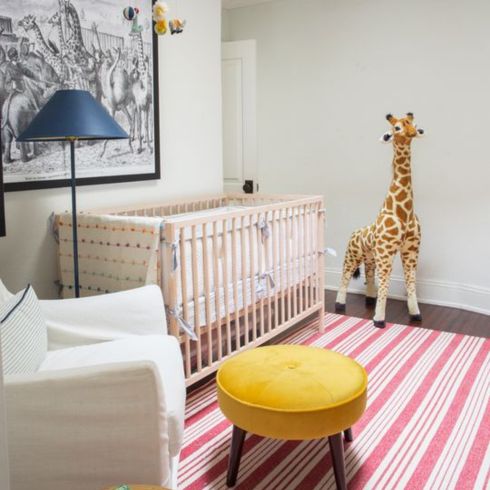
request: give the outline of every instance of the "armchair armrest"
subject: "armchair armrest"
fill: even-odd
[[[160,288],[154,284],[131,290],[96,296],[73,299],[51,300],[41,300],[41,306],[46,319],[48,331],[48,350],[54,350],[124,338],[130,335],[144,335],[167,334],[167,328],[164,304]]]
[[[153,484],[170,486],[170,460],[168,448],[166,408],[159,375],[153,362],[136,362],[111,364],[93,367],[40,372],[33,375],[7,376],[6,399],[9,422],[9,445],[12,488],[49,488],[53,490],[85,490],[89,488],[103,488],[115,483],[141,481]]]

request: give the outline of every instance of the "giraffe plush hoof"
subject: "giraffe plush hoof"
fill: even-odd
[[[370,297],[366,296],[365,299],[365,303],[366,307],[372,307],[376,305],[377,298],[375,297]]]
[[[422,316],[421,314],[417,314],[415,315],[410,315],[410,322],[421,322],[422,320]]]
[[[386,326],[386,325],[385,321],[383,321],[373,320],[374,326],[377,328],[385,328]]]
[[[338,313],[344,313],[346,310],[346,304],[344,304],[336,302],[335,305],[335,312]]]

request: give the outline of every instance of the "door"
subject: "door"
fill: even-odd
[[[223,162],[224,188],[225,192],[258,192],[257,171],[256,112],[256,44],[255,40],[222,43],[222,90],[223,124]]]

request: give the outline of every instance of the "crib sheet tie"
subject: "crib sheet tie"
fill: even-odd
[[[275,288],[275,282],[273,278],[272,271],[267,271],[265,272],[259,276],[259,280],[258,285],[256,291],[257,294],[263,294],[266,290],[265,284],[268,282],[270,290]]]
[[[318,252],[319,255],[323,255],[327,254],[334,257],[337,257],[337,253],[335,249],[328,247]]]
[[[178,259],[177,255],[178,247],[178,242],[175,242],[171,243],[165,242],[165,246],[166,245],[171,247],[172,259],[172,264],[171,271],[172,273],[176,271],[178,267]]]
[[[166,310],[169,315],[176,319],[177,323],[178,323],[181,330],[193,341],[197,341],[198,339],[191,324],[184,319],[178,310],[165,306]]]
[[[261,219],[257,224],[257,225],[260,230],[262,234],[262,240],[263,242],[270,237],[270,228],[266,220],[265,219]]]

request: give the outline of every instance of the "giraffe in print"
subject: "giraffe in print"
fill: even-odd
[[[63,80],[66,78],[66,67],[59,53],[55,52],[48,44],[45,40],[39,27],[37,24],[35,16],[31,15],[27,15],[22,19],[18,21],[18,25],[23,28],[27,32],[32,31],[37,45],[38,45],[38,50],[43,56],[46,62],[53,68],[60,79]]]
[[[413,113],[408,113],[403,118],[397,118],[389,113],[386,117],[392,128],[382,136],[382,141],[386,143],[392,142],[394,151],[393,164],[393,178],[383,205],[374,223],[353,232],[348,244],[345,256],[341,283],[336,299],[335,310],[340,313],[345,312],[346,294],[351,277],[360,277],[359,266],[364,262],[366,281],[366,306],[376,306],[373,320],[376,327],[385,328],[385,312],[390,276],[395,255],[400,251],[407,291],[407,302],[411,321],[422,321],[417,301],[416,290],[416,271],[421,237],[420,224],[413,208],[413,195],[411,171],[411,139],[424,135],[424,130],[415,126]],[[375,279],[375,271],[378,275],[380,289],[376,292]]]
[[[92,56],[85,47],[82,35],[80,20],[77,10],[69,0],[65,0],[66,23],[71,28],[71,35],[66,35],[66,50],[71,53],[73,57],[77,62],[89,60]]]
[[[57,30],[58,35],[58,39],[59,53],[62,59],[64,57],[66,46],[63,32],[61,18],[59,12],[57,12],[48,20],[48,24],[55,26]]]
[[[149,63],[145,60],[143,42],[141,31],[137,31],[130,34],[135,37],[137,48],[137,64],[136,69],[132,73],[132,92],[135,104],[133,121],[134,127],[138,140],[137,154],[143,152],[143,131],[145,134],[146,144],[150,152],[153,152],[150,136],[150,114],[152,98],[152,81],[148,64]]]

